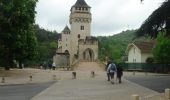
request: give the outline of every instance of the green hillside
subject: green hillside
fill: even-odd
[[[98,37],[99,43],[99,59],[103,61],[104,61],[106,57],[108,57],[112,59],[116,62],[120,62],[122,61],[121,57],[125,55],[125,51],[127,47],[127,46],[130,42],[137,41],[145,41],[149,38],[146,36],[142,36],[144,37],[137,38],[135,32],[137,31],[135,30],[127,30],[115,35],[106,37],[107,36],[100,36]]]
[[[106,57],[106,56],[111,58],[115,61],[117,62],[121,62],[122,61],[121,58],[124,54],[125,56],[125,51],[128,44],[129,43],[133,41],[142,41],[146,40],[146,37],[144,37],[136,38],[135,32],[137,31],[135,30],[128,30],[112,36],[101,36],[97,37],[99,41],[99,59],[102,61],[104,61]],[[36,30],[36,35],[38,43],[38,47],[37,49],[38,51],[37,60],[29,62],[27,63],[39,64],[45,62],[43,61],[50,62],[51,64],[53,56],[55,53],[57,48],[58,40],[60,36],[61,35],[56,32],[54,30],[54,32],[46,30],[41,28],[37,25],[35,26]]]

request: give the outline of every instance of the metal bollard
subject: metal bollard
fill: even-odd
[[[56,75],[53,75],[53,80],[56,80]]]
[[[165,97],[166,99],[170,99],[170,89],[165,89]]]
[[[91,71],[91,77],[94,78],[95,76],[95,72],[93,71]]]
[[[30,80],[31,82],[33,77],[32,76],[32,75],[29,76]]]
[[[130,96],[132,97],[132,100],[139,100],[139,95],[133,94],[135,95]]]
[[[76,79],[76,72],[72,72],[72,79]]]
[[[5,77],[2,77],[2,79],[1,83],[5,83]]]

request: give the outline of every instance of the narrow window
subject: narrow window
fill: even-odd
[[[80,34],[78,34],[78,38],[80,38]]]
[[[83,30],[84,30],[84,26],[81,26],[80,29]]]
[[[134,49],[134,55],[135,53],[135,47]]]

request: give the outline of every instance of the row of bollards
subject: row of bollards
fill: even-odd
[[[31,74],[29,77],[29,81],[33,81],[33,76]],[[5,83],[5,77],[2,77],[1,83]],[[53,75],[53,80],[56,80],[56,75]]]
[[[77,75],[78,74],[74,71],[73,73],[72,71],[72,79],[76,79]],[[93,71],[91,71],[91,77],[94,78],[95,76],[95,72]]]
[[[164,94],[165,99],[170,100],[170,89],[165,89],[165,96]],[[139,95],[135,94],[131,96],[131,100],[140,100],[140,99]],[[148,100],[148,99],[147,98],[147,100]]]
[[[76,79],[77,75],[78,74],[74,71],[73,73],[72,71],[72,79]],[[95,72],[93,71],[91,71],[91,78],[94,78],[95,76]],[[33,81],[33,76],[31,74],[29,77],[29,81]],[[1,83],[5,83],[5,77],[2,77]],[[51,76],[53,77],[53,80],[57,80],[56,75]]]

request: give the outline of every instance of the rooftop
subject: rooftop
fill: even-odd
[[[137,46],[141,51],[143,53],[148,53],[152,52],[152,50],[154,47],[155,43],[153,42],[134,42],[133,44]]]
[[[91,7],[83,0],[77,0],[77,2],[72,6],[75,7]]]

